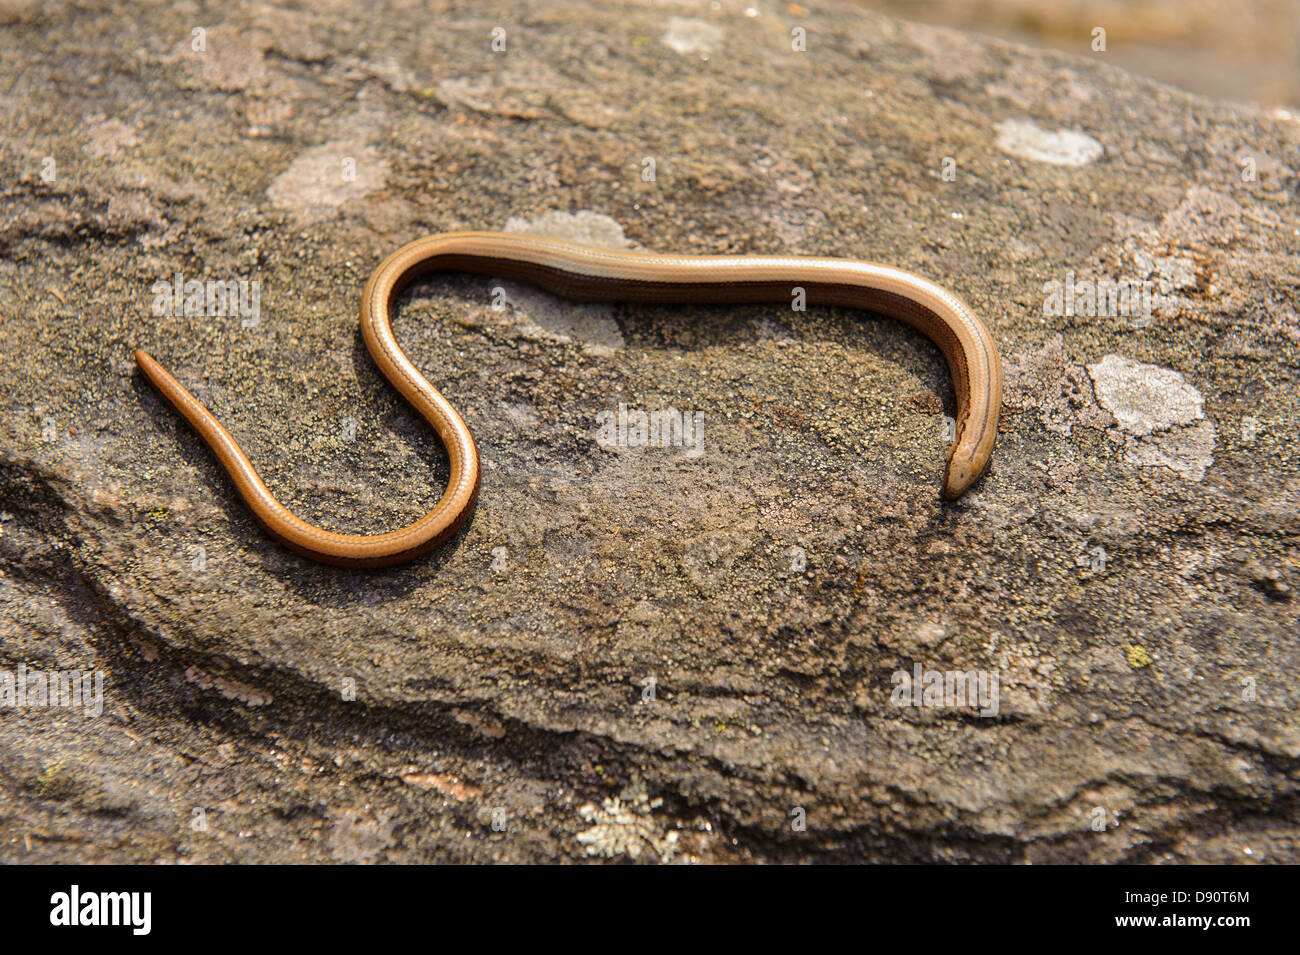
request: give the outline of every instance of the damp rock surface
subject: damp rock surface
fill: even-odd
[[[184,6],[10,4],[0,25],[0,310],[0,861],[127,862],[728,861],[1298,862],[1300,459],[1295,397],[1300,366],[1300,124],[1293,115],[1213,102],[1126,75],[1109,65],[893,21],[847,5],[598,3],[448,3],[421,22],[402,4],[238,5],[202,23]],[[394,325],[403,349],[470,422],[483,456],[482,496],[471,524],[428,559],[381,572],[346,571],[307,563],[265,536],[211,456],[134,369],[133,349],[147,348],[224,421],[286,507],[336,531],[381,533],[418,519],[442,494],[448,464],[436,437],[375,371],[356,324],[362,286],[385,255],[427,232],[505,228],[669,253],[839,255],[898,265],[953,289],[987,322],[1001,351],[1007,386],[993,468],[959,503],[939,497],[953,387],[937,348],[900,324],[831,308],[580,305],[462,273],[424,277],[403,294]],[[1138,315],[1097,293],[1053,310],[1045,288],[1123,281]]]

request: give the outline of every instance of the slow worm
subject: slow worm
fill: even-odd
[[[390,314],[395,297],[412,281],[434,271],[455,270],[523,280],[571,300],[653,303],[790,303],[795,287],[804,288],[807,303],[854,307],[886,314],[915,328],[933,340],[944,355],[955,386],[957,413],[955,440],[948,457],[943,494],[957,499],[984,472],[994,447],[1001,396],[1001,370],[996,346],[986,328],[965,304],[943,287],[904,271],[861,261],[823,257],[665,255],[600,248],[520,234],[461,232],[432,235],[403,246],[381,263],[364,287],[359,317],[368,350],[383,374],[438,433],[450,458],[450,482],[436,506],[421,519],[399,530],[377,535],[352,535],[330,532],[297,518],[272,495],[241,448],[216,418],[145,351],[135,351],[136,362],[160,392],[191,424],[223,465],[251,510],[270,535],[298,553],[317,561],[351,568],[394,565],[425,554],[455,533],[472,511],[481,483],[476,441],[459,413],[414,367],[393,337]]]

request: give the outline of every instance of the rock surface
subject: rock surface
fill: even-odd
[[[304,10],[245,3],[209,21],[175,5],[8,3],[0,30],[0,196],[0,509],[0,859],[7,861],[734,861],[1298,862],[1300,456],[1296,400],[1300,350],[1300,125],[1294,116],[1217,104],[1127,76],[1098,61],[1040,53],[828,4],[809,11],[755,0],[711,5],[445,3],[420,20],[404,4],[322,2]],[[416,518],[438,497],[448,468],[436,439],[378,376],[361,342],[355,308],[368,272],[392,249],[427,232],[507,227],[669,252],[834,254],[892,263],[952,287],[987,320],[1002,350],[1008,389],[993,471],[957,505],[938,497],[952,387],[936,348],[897,324],[828,309],[569,306],[534,291],[456,274],[423,281],[404,297],[396,330],[409,355],[466,415],[484,455],[483,493],[473,523],[432,558],[385,572],[346,572],[303,561],[264,537],[207,451],[134,371],[132,349],[148,348],[224,420],[281,498],[308,521],[373,533]],[[704,450],[601,445],[596,421],[618,409],[702,412]],[[899,694],[909,679],[939,670],[996,679],[996,706]],[[53,706],[35,690],[53,670],[102,678],[102,705]],[[1095,282],[1149,290],[1155,309],[1117,308]],[[204,282],[199,314],[185,312],[185,281]]]

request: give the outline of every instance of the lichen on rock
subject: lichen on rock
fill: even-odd
[[[199,36],[189,7],[106,2],[5,8],[0,146],[0,670],[102,674],[103,712],[30,702],[0,712],[0,843],[5,861],[36,862],[1226,862],[1299,861],[1295,760],[1300,753],[1300,441],[1295,394],[1300,371],[1300,123],[1293,114],[1214,102],[1112,70],[1103,56],[1072,57],[892,20],[854,6],[550,4],[452,0],[428,23],[389,0],[331,14],[259,1],[217,8]],[[503,227],[666,253],[832,255],[889,263],[951,288],[987,323],[1002,354],[1007,387],[992,468],[959,502],[938,493],[956,411],[951,376],[937,348],[899,322],[822,307],[584,305],[458,272],[420,278],[398,300],[393,328],[404,350],[471,424],[484,463],[472,522],[429,558],[377,573],[312,565],[265,536],[209,453],[135,371],[133,349],[147,348],[215,412],[292,511],[330,529],[379,534],[418,519],[443,495],[448,462],[434,432],[378,375],[357,327],[358,300],[373,268],[402,244],[432,232]],[[619,409],[702,413],[702,448],[603,445],[599,422]],[[896,704],[891,680],[922,670],[998,679],[998,707]],[[1161,297],[1148,316],[1050,308],[1044,291],[1072,278],[1142,287]],[[154,308],[154,285],[258,282],[260,313]]]

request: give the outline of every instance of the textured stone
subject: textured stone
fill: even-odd
[[[406,4],[238,5],[199,25],[183,6],[10,4],[0,36],[0,356],[0,668],[103,673],[102,711],[26,704],[0,717],[0,859],[7,861],[736,861],[1299,862],[1296,773],[1300,747],[1299,440],[1294,399],[1300,360],[1300,126],[1292,116],[1217,104],[1078,59],[895,22],[850,6],[596,4],[455,3],[419,22]],[[467,416],[484,454],[483,497],[466,530],[428,559],[383,572],[347,572],[302,561],[264,536],[206,450],[135,372],[131,349],[145,346],[212,407],[294,512],[333,529],[381,532],[418,517],[441,495],[448,465],[436,439],[376,373],[358,333],[357,303],[368,274],[389,251],[427,232],[509,226],[667,252],[832,254],[886,261],[951,287],[987,320],[1003,352],[1008,382],[999,446],[989,476],[956,505],[939,497],[952,383],[936,348],[899,324],[828,309],[603,306],[592,312],[518,289],[494,309],[492,276],[431,276],[404,294],[395,331],[411,358]],[[1172,294],[1143,324],[1105,313],[1045,315],[1043,287],[1067,275],[1162,283]],[[620,407],[702,411],[704,448],[601,446],[597,421]],[[153,312],[155,282],[257,281],[260,315]],[[998,712],[895,701],[895,676],[997,677]],[[1180,376],[1176,402],[1129,388],[1100,400],[1088,370],[1110,355]],[[1034,125],[1029,152],[998,148],[1006,123]]]

